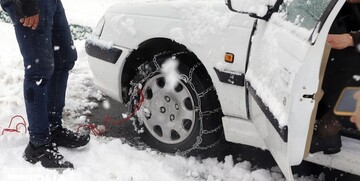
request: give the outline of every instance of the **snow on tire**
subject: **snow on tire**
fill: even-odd
[[[195,62],[196,58],[192,53],[186,52],[182,52],[172,53],[166,52],[155,55],[152,61],[147,62],[138,67],[137,73],[131,83],[129,108],[131,109],[137,104],[139,97],[136,90],[140,88],[145,98],[140,109],[137,114],[135,122],[136,128],[144,142],[151,147],[163,152],[176,153],[184,155],[197,155],[201,151],[206,150],[216,144],[220,139],[222,132],[221,118],[222,114],[216,93],[210,78],[202,64],[198,63],[189,67],[189,62]],[[173,82],[166,73],[162,72],[162,66],[168,59],[175,59],[178,63],[177,70],[178,72],[176,84],[172,87],[167,86]]]

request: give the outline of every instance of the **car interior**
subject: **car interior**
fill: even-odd
[[[331,49],[326,68],[322,86],[324,93],[318,107],[317,120],[320,120],[329,111],[333,112],[336,103],[342,91],[346,87],[360,87],[360,80],[357,78],[360,77],[360,47],[350,47],[340,50]],[[360,30],[360,4],[345,3],[332,25],[329,34],[341,34],[358,31]],[[342,116],[334,115],[341,124],[343,128],[339,131],[341,135],[353,138],[360,139],[360,133],[354,124],[349,121],[350,117],[348,116]]]

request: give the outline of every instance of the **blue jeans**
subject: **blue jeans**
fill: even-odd
[[[39,0],[40,19],[39,25],[36,30],[25,27],[21,24],[16,14],[15,5],[12,3],[6,4],[3,8],[10,16],[14,24],[17,39],[24,62],[25,73],[24,82],[24,95],[27,115],[29,126],[30,142],[36,145],[46,144],[51,142],[50,128],[61,127],[62,113],[65,103],[65,95],[69,71],[72,69],[77,58],[77,53],[73,43],[67,19],[62,4],[60,0]]]

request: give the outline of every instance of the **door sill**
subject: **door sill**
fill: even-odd
[[[359,152],[360,148],[360,140],[355,139],[343,136],[341,137],[342,141],[342,145],[341,150],[339,153],[327,155],[323,154],[323,152],[319,152],[311,154],[309,154],[307,158],[304,160],[314,163],[328,167],[344,171],[352,174],[359,175],[360,175],[360,156]]]

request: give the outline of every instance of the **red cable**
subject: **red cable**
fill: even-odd
[[[8,126],[8,128],[3,129],[2,134],[0,135],[4,135],[5,132],[13,132],[20,133],[19,128],[19,126],[23,126],[24,128],[25,134],[27,131],[26,127],[27,128],[25,119],[20,115],[16,115],[14,116],[13,116]],[[20,123],[16,124],[15,129],[11,128],[12,124],[12,123],[15,118],[20,118],[22,121],[22,123]]]
[[[134,117],[139,110],[144,100],[144,96],[141,90],[138,90],[137,92],[140,96],[140,100],[138,104],[135,106],[135,110],[127,117],[125,118],[114,122],[110,120],[112,119],[107,115],[105,115],[104,126],[105,127],[104,131],[100,131],[97,127],[96,125],[92,124],[88,124],[82,125],[78,127],[77,132],[79,132],[80,128],[89,128],[95,136],[98,136],[105,135],[105,134],[107,131],[109,126],[111,125],[115,125],[128,121],[133,117]]]
[[[138,104],[135,106],[135,110],[127,117],[123,119],[113,122],[111,120],[108,115],[105,115],[104,125],[105,129],[104,131],[100,131],[95,124],[85,124],[78,127],[77,132],[79,132],[80,128],[89,128],[95,136],[98,136],[105,135],[105,134],[107,130],[110,125],[115,125],[128,121],[134,116],[136,115],[137,111],[139,111],[140,108],[144,100],[144,96],[141,90],[138,90],[137,92],[140,96],[140,100]],[[13,132],[20,133],[19,128],[19,126],[23,126],[26,134],[27,130],[27,127],[25,119],[20,115],[16,115],[14,116],[13,116],[9,124],[8,128],[3,129],[2,134],[0,135],[4,135],[5,132]],[[12,123],[15,118],[20,118],[22,119],[22,123],[20,123],[16,124],[15,129],[11,128],[12,124]]]

